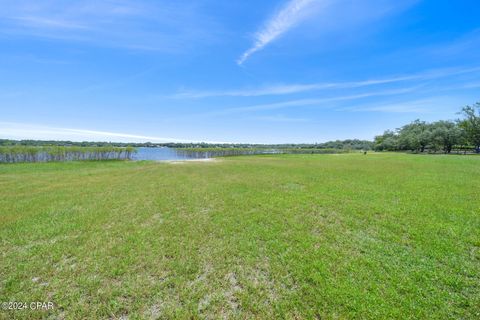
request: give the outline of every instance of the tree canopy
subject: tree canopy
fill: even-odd
[[[463,107],[460,113],[464,117],[455,121],[443,120],[430,123],[425,122],[418,119],[393,131],[388,129],[384,134],[375,137],[374,144],[374,149],[380,151],[394,151],[407,150],[415,152],[424,152],[427,150],[431,152],[441,151],[445,153],[450,153],[454,148],[465,151],[471,149],[480,154],[480,103],[474,104],[476,105]]]
[[[480,153],[480,102],[477,102],[475,105],[463,107],[460,113],[464,116],[464,119],[459,121],[459,125],[464,131],[468,142],[475,147],[477,153]]]

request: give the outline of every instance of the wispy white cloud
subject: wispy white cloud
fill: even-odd
[[[20,123],[0,122],[0,138],[19,139],[61,140],[78,141],[103,141],[126,142],[201,142],[194,140],[188,140],[166,137],[149,136],[125,133],[91,130],[82,129],[66,128],[53,127]],[[222,143],[224,142],[212,141],[206,141],[205,142],[218,143]]]
[[[330,106],[327,104],[341,101],[356,100],[372,97],[381,96],[401,95],[402,94],[409,93],[418,89],[418,86],[414,87],[390,90],[382,90],[350,95],[337,96],[325,98],[305,99],[299,99],[267,104],[260,104],[242,107],[228,108],[220,111],[207,113],[203,115],[213,116],[218,115],[226,115],[238,113],[255,112],[260,111],[284,109],[294,107],[311,106],[326,107]]]
[[[201,43],[207,43],[215,37],[215,24],[211,18],[207,18],[198,5],[187,2],[120,0],[122,1],[98,0],[78,0],[64,1],[60,0],[38,1],[18,0],[10,4],[3,6],[0,12],[0,34],[51,39],[59,41],[79,42],[104,47],[116,47],[139,51],[177,52]]]
[[[242,54],[240,58],[236,62],[241,65],[254,53],[262,49],[271,42],[275,40],[294,26],[307,16],[309,6],[316,2],[320,1],[327,2],[326,0],[289,0],[289,2],[279,11],[270,18],[259,31],[255,34],[253,46]]]
[[[307,118],[303,118],[293,117],[282,115],[274,115],[270,116],[260,116],[251,118],[254,120],[269,122],[292,123],[297,123],[310,122],[311,120]]]
[[[19,24],[21,24],[25,26],[29,26],[35,28],[43,28],[41,27],[50,28],[74,29],[88,29],[88,27],[71,21],[59,19],[55,19],[43,17],[29,16],[23,16],[19,17],[13,17],[12,20],[17,20]]]
[[[448,68],[429,70],[409,75],[399,75],[376,79],[372,79],[356,81],[336,82],[327,82],[307,84],[286,84],[266,86],[259,88],[242,89],[218,91],[182,91],[171,96],[174,98],[202,98],[228,96],[237,97],[263,96],[274,95],[285,95],[313,91],[333,89],[347,89],[402,82],[429,80],[470,73],[480,72],[480,67],[474,67],[472,68]]]
[[[337,108],[338,111],[363,112],[402,113],[429,114],[450,112],[455,106],[459,107],[462,105],[469,103],[470,99],[460,96],[443,96],[437,96],[421,99],[397,101],[387,101],[383,103],[377,103],[363,104],[342,108]]]
[[[413,101],[403,102],[380,104],[369,105],[365,105],[336,109],[339,111],[366,112],[375,112],[398,113],[431,113],[432,100],[415,100]]]
[[[399,13],[421,1],[422,0],[365,0],[361,1],[353,0],[288,0],[288,2],[271,16],[254,35],[253,40],[253,45],[240,56],[237,60],[237,64],[241,65],[246,61],[255,53],[263,49],[268,45],[279,38],[283,35],[301,24],[305,26],[308,34],[314,34],[319,37],[327,35],[331,39],[332,35],[335,34],[342,39],[348,37],[356,27],[364,29],[364,25],[381,18]],[[330,46],[330,42],[324,44]],[[357,29],[353,33],[358,33]]]

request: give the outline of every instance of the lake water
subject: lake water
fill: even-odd
[[[142,160],[164,161],[169,160],[185,160],[203,158],[207,158],[207,155],[199,155],[198,153],[190,154],[185,153],[177,150],[173,148],[163,147],[157,147],[151,148],[141,147],[137,149],[137,153],[133,154],[132,159],[137,161]]]

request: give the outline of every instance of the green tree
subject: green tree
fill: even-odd
[[[462,129],[455,123],[451,121],[445,121],[441,120],[431,124],[431,147],[435,150],[442,149],[444,153],[451,153],[453,147],[457,144],[461,143]]]
[[[463,107],[460,113],[464,116],[464,119],[459,120],[459,126],[465,130],[465,133],[469,143],[474,146],[477,153],[480,153],[480,102],[478,102],[471,106],[467,106]]]
[[[429,144],[431,140],[431,126],[425,122],[417,119],[413,122],[404,126],[399,129],[399,139],[398,137],[399,148],[405,150],[410,150],[420,152],[424,152],[426,148]]]
[[[374,144],[374,149],[377,151],[394,151],[398,149],[398,137],[396,133],[390,130],[387,130],[381,135],[375,137]]]

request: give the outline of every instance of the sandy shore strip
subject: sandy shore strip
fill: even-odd
[[[222,160],[215,158],[203,158],[199,159],[194,159],[176,160],[162,160],[158,162],[166,162],[172,164],[179,164],[193,162],[219,162]]]

